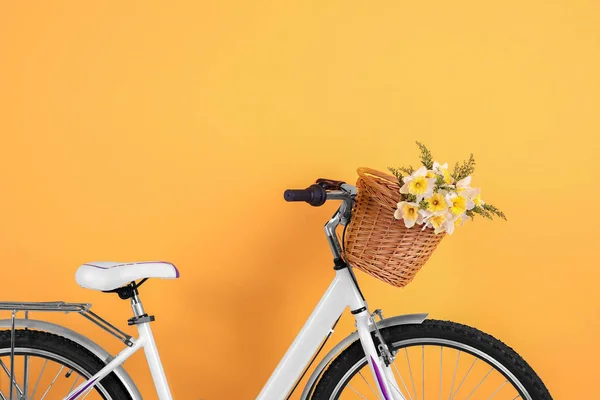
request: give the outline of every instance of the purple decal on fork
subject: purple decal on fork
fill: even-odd
[[[371,355],[372,366],[373,365],[378,382],[378,384],[381,390],[384,397],[384,400],[392,400],[389,395],[385,386],[384,385],[383,379],[380,372],[376,362],[375,361]]]

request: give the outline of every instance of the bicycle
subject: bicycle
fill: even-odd
[[[346,227],[350,220],[357,187],[339,181],[320,179],[306,189],[287,190],[284,194],[285,201],[307,203],[313,206],[321,206],[328,200],[340,200],[341,205],[325,226],[325,233],[333,255],[335,277],[323,296],[256,399],[261,400],[289,399],[327,341],[345,309],[349,308],[356,321],[356,331],[345,338],[321,359],[307,381],[300,398],[306,400],[369,398],[388,400],[415,400],[429,397],[452,400],[465,399],[505,399],[550,400],[551,396],[542,381],[529,365],[512,349],[498,340],[474,328],[453,322],[427,319],[428,314],[411,314],[385,318],[380,309],[370,313],[351,266],[346,263],[337,230],[339,226]],[[84,264],[77,269],[76,282],[83,287],[117,294],[132,304],[133,316],[127,323],[137,327],[139,337],[133,338],[90,310],[91,304],[58,302],[0,303],[0,309],[13,312],[11,318],[0,321],[0,327],[11,328],[0,332],[0,366],[8,378],[8,388],[0,387],[0,399],[34,399],[37,394],[43,393],[40,398],[60,398],[67,400],[98,398],[108,400],[141,400],[140,392],[122,366],[123,362],[140,349],[144,350],[159,400],[168,400],[172,398],[150,325],[155,318],[145,312],[138,289],[149,278],[175,279],[179,277],[179,270],[172,263],[157,261],[132,263],[98,262]],[[87,337],[60,325],[29,318],[29,312],[75,312],[96,324],[123,342],[127,347],[114,357]],[[18,312],[24,312],[24,318],[16,318]],[[414,365],[420,358],[421,366]]]

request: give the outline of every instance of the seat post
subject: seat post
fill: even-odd
[[[136,325],[148,323],[154,321],[155,317],[151,315],[146,314],[139,295],[138,288],[145,280],[138,284],[133,283],[129,285],[130,291],[128,297],[130,300],[134,316],[128,320],[128,325]]]
[[[134,317],[140,317],[145,314],[144,308],[140,298],[139,297],[139,293],[135,290],[131,298],[131,302],[132,308],[134,315]]]

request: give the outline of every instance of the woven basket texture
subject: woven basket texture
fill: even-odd
[[[357,186],[358,191],[353,208],[352,219],[346,230],[344,244],[346,259],[352,266],[364,272],[396,287],[404,287],[413,280],[416,274],[427,261],[445,235],[444,233],[436,234],[432,228],[423,229],[418,225],[407,229],[404,222],[394,218],[394,213],[400,200],[400,186],[396,177],[368,168],[359,168]]]

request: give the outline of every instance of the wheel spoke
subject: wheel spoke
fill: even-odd
[[[36,391],[42,377],[44,371],[48,361],[47,358],[44,362],[37,380],[32,392],[31,399],[34,399]]]
[[[492,366],[489,371],[488,371],[484,377],[480,382],[467,397],[465,400],[468,400],[475,392],[486,379],[489,375],[494,369]]]
[[[410,360],[408,354],[407,348],[406,347],[404,348],[408,364],[413,390],[415,396],[415,400],[419,399],[417,397],[415,385],[413,377],[411,365]]]
[[[403,392],[397,387],[393,383],[393,382],[388,379],[387,380],[391,387],[405,399],[406,399]]]
[[[377,392],[368,382],[362,373],[359,370],[359,375],[361,376],[363,380],[371,390],[377,397],[377,399],[381,399],[380,398]]]
[[[494,391],[490,397],[486,400],[491,400],[508,382],[508,380],[505,380],[496,391]]]
[[[412,400],[412,397],[409,390],[406,385],[405,382],[402,377],[396,366],[395,362],[394,364],[394,368],[400,379],[408,395],[409,399],[410,400]]]
[[[16,377],[13,377],[12,382],[14,386],[17,390],[19,394],[19,397],[23,396],[23,392],[22,390],[16,381]],[[10,371],[6,366],[4,362],[0,359],[0,365],[6,374],[9,378],[10,381]],[[12,389],[13,388],[9,389],[12,393]]]
[[[60,374],[64,368],[65,367],[61,365],[61,367],[60,369],[47,389],[40,400],[44,400],[45,397],[48,393],[60,375]]]
[[[454,398],[459,391],[462,385],[468,376],[473,367],[478,360],[478,358],[475,358],[469,369],[462,380],[457,389],[457,390],[452,397],[451,400],[454,399]]]
[[[452,398],[453,389],[456,376],[461,352],[459,349],[456,360],[455,368],[454,372],[448,400],[451,400]]]
[[[74,389],[76,384],[78,381],[80,377],[79,374],[74,381],[68,393],[74,392],[73,391]]]
[[[73,367],[67,364],[41,356],[29,354],[20,354],[14,356],[15,370],[22,371],[20,360],[25,361],[26,356],[28,360],[28,374],[32,373],[27,393],[24,389],[24,386],[17,381],[18,376],[16,372],[10,385],[11,380],[6,380],[7,384],[3,385],[0,389],[0,400],[10,400],[10,391],[12,390],[13,400],[51,400],[55,398],[62,398],[73,392],[77,385],[86,380],[89,375],[77,372]],[[84,400],[89,399],[96,399],[98,393],[106,393],[97,385],[93,385],[78,395],[78,399]],[[1,374],[10,377],[11,369],[3,355],[0,359],[0,382],[3,382]],[[58,395],[61,391],[66,391],[66,395]]]
[[[352,386],[353,385],[348,384],[347,387],[349,387],[351,389],[359,396],[363,399],[367,400],[366,397],[365,397]]]
[[[94,387],[93,385],[89,388],[88,388],[87,392],[83,397],[81,400],[85,400],[89,394],[93,391]]]

